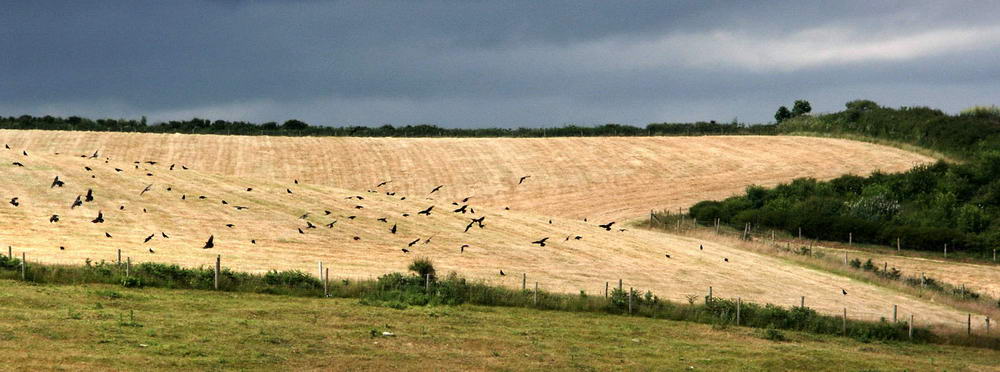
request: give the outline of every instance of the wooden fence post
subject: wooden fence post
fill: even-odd
[[[720,233],[720,219],[718,218],[716,218],[715,227],[715,231],[717,235]],[[995,249],[994,251],[994,257],[995,255]]]
[[[526,273],[523,273],[522,276],[522,291],[525,290],[526,290]]]
[[[908,324],[908,336],[911,341],[913,337],[913,314],[910,315],[910,320]]]
[[[968,314],[967,323],[967,335],[971,337],[972,333],[971,328],[971,313]]]
[[[944,245],[944,258],[947,258],[948,251],[948,247],[947,243],[945,244]]]
[[[426,274],[425,283],[425,293],[430,293],[430,284],[431,274],[427,273],[429,274]]]
[[[325,268],[325,274],[323,279],[324,293],[324,297],[329,297],[329,293],[328,289],[329,285],[329,268]]]
[[[846,306],[843,310],[842,327],[842,331],[845,336],[847,333],[847,311]]]
[[[849,265],[848,256],[848,254],[845,250],[844,257],[844,261],[845,265]]]
[[[897,321],[897,313],[898,307],[895,303],[893,306],[893,322],[896,323]]]
[[[538,283],[536,280],[535,284],[534,297],[534,305],[538,306]]]
[[[740,297],[739,296],[737,300],[736,315],[736,325],[739,326],[740,324],[741,308],[741,304],[742,302]]]
[[[801,241],[802,237],[802,230],[800,226],[798,229],[798,237]]]
[[[117,265],[119,266],[119,270],[122,263],[122,260],[121,249],[118,249],[117,252]]]
[[[609,283],[610,282],[606,281],[605,292],[604,292],[606,300],[608,298],[609,294]]]
[[[628,314],[631,315],[632,313],[632,307],[633,297],[632,299],[633,293],[633,289],[631,286],[630,289],[628,296]]]
[[[618,288],[620,291],[623,290],[623,283],[622,279],[619,279],[619,283]]]
[[[214,272],[214,289],[217,290],[219,289],[219,278],[221,267],[221,254],[217,256]]]
[[[130,277],[131,261],[131,260],[130,256],[126,258],[126,278]]]
[[[317,263],[318,267],[318,271],[317,275],[319,279],[322,279],[323,277],[323,265],[322,261],[318,261]]]
[[[849,233],[849,246],[852,246],[853,244],[853,233]]]
[[[805,296],[801,296],[800,301],[800,307],[804,308],[805,306],[804,307],[804,302]]]
[[[897,237],[897,252],[900,252],[901,250],[901,242],[900,238]]]
[[[21,277],[22,281],[26,281],[26,256],[25,252],[22,251],[21,266]]]
[[[713,291],[712,286],[709,286],[708,297],[708,299],[712,299],[713,295]]]
[[[8,246],[8,255],[9,259],[13,260],[12,247],[13,246]],[[995,250],[994,251],[995,253]]]

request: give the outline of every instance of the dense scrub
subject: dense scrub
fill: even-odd
[[[796,236],[800,229],[804,237],[845,242],[853,235],[853,242],[895,245],[899,238],[903,249],[942,251],[946,243],[950,252],[963,251],[979,257],[991,257],[992,249],[1000,247],[1000,116],[982,111],[952,116],[927,108],[885,109],[869,101],[856,101],[847,104],[847,110],[832,114],[791,119],[781,124],[782,130],[856,134],[910,143],[931,148],[966,160],[962,164],[938,163],[915,168],[900,174],[875,173],[867,177],[847,175],[825,182],[804,178],[771,188],[752,186],[743,194],[720,201],[703,201],[690,208],[690,215],[702,221],[714,221],[717,217],[724,223],[739,227],[749,223],[756,227],[779,229]]]
[[[127,119],[100,119],[94,120],[73,116],[66,118],[49,116],[39,117],[24,115],[17,117],[0,117],[0,129],[27,129],[124,132],[246,135],[384,137],[559,137],[582,136],[655,136],[670,135],[674,136],[697,135],[765,135],[776,134],[777,125],[749,125],[735,122],[727,123],[706,122],[686,123],[654,123],[643,127],[615,124],[608,124],[597,126],[581,126],[573,125],[551,128],[486,128],[476,129],[444,128],[433,125],[409,125],[397,127],[388,124],[376,127],[360,126],[323,126],[311,125],[298,120],[289,120],[281,124],[273,122],[258,124],[247,122],[197,119],[148,124],[145,118],[139,120]]]

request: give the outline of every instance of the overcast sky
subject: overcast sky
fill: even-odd
[[[868,98],[888,106],[925,105],[953,112],[974,104],[1000,104],[1000,2],[925,1],[864,1],[755,1],[626,2],[612,1],[421,1],[380,2],[270,1],[6,1],[0,9],[0,115],[41,114],[136,118],[144,114],[151,122],[196,117],[261,122],[294,119],[325,125],[437,124],[448,127],[506,127],[612,123],[633,124],[705,120],[771,122],[776,108],[800,98],[811,100],[815,112],[836,111],[851,99]]]

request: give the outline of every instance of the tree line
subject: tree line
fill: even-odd
[[[777,134],[777,126],[773,124],[747,124],[734,121],[729,123],[704,122],[686,123],[651,123],[644,127],[616,124],[607,124],[596,126],[569,125],[551,128],[482,128],[476,129],[444,128],[431,124],[398,126],[384,125],[375,127],[365,126],[320,126],[293,119],[280,124],[274,122],[256,123],[241,121],[210,120],[197,118],[186,120],[161,122],[148,125],[145,117],[138,119],[91,119],[74,116],[66,117],[21,115],[17,117],[0,117],[0,129],[22,129],[153,133],[215,134],[230,135],[385,137],[566,137],[589,136],[639,136],[764,135]]]
[[[785,231],[796,236],[800,228],[804,237],[835,241],[848,241],[896,246],[898,237],[904,249],[941,251],[946,243],[950,252],[965,251],[973,256],[990,257],[992,249],[1000,248],[1000,113],[983,110],[955,115],[924,107],[887,108],[866,100],[848,102],[844,111],[814,117],[804,116],[783,120],[778,130],[788,133],[798,131],[863,135],[913,144],[937,150],[960,159],[960,163],[939,162],[896,174],[876,172],[868,176],[848,175],[824,182],[806,177],[771,188],[751,186],[742,194],[719,201],[703,201],[690,208],[691,216],[702,221],[720,220],[734,226],[742,226],[746,224]]]

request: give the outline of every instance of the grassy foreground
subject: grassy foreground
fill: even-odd
[[[502,370],[549,369],[597,370],[620,369],[771,370],[1000,370],[1000,352],[964,347],[902,343],[862,343],[845,338],[782,331],[786,341],[765,340],[765,331],[738,327],[715,327],[692,323],[600,314],[473,306],[410,307],[404,310],[360,305],[354,299],[324,299],[186,290],[129,289],[108,285],[49,286],[0,280],[0,370],[74,369],[315,369]],[[384,331],[395,333],[394,337],[372,337]]]

